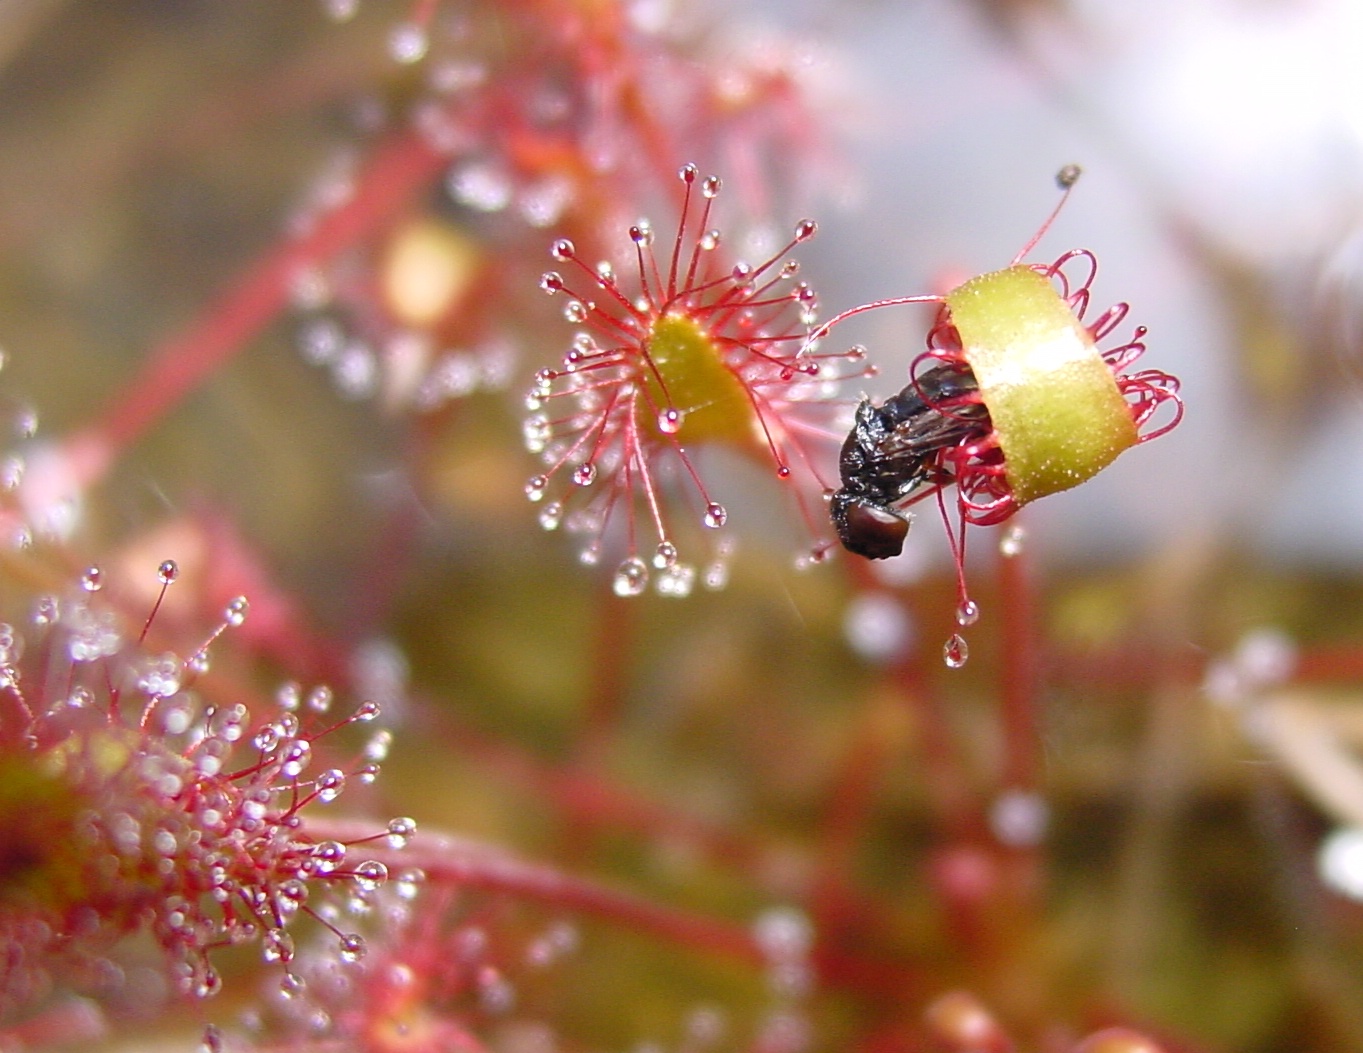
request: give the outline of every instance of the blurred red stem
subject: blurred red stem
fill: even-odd
[[[1036,783],[1038,732],[1036,714],[1038,673],[1035,592],[1025,552],[999,559],[999,574],[1001,593],[1002,665],[1003,673],[1001,689],[1003,744],[1002,785],[1008,789],[1032,790]]]
[[[371,841],[373,826],[365,822],[311,819],[308,832],[316,839],[334,838],[343,842],[364,842],[364,853],[396,870],[421,868],[428,883],[500,893],[580,912],[702,952],[763,964],[767,958],[748,927],[657,904],[635,895],[559,871],[553,867],[525,862],[494,846],[446,835],[420,834],[404,850],[389,850],[379,841]],[[902,965],[815,947],[812,958],[822,980],[855,992],[900,1000],[919,987],[919,978]]]
[[[304,270],[322,264],[390,219],[408,203],[414,193],[437,176],[446,159],[415,130],[406,130],[381,145],[356,179],[355,191],[343,203],[318,218],[308,231],[268,250],[194,320],[155,349],[132,380],[115,396],[103,420],[69,442],[80,451],[99,450],[99,456],[87,456],[78,461],[85,487],[96,481],[111,467],[117,453],[138,440],[212,374],[254,339],[287,305],[295,282]]]

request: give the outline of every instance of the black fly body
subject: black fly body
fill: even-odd
[[[900,554],[910,523],[898,509],[921,487],[946,484],[952,480],[937,454],[975,436],[984,437],[992,427],[988,411],[979,398],[975,377],[965,364],[947,363],[925,370],[878,407],[865,398],[857,408],[854,424],[842,447],[839,464],[842,487],[832,495],[829,515],[846,550],[869,559],[884,559]]]

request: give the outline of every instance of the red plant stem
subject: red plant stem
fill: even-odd
[[[922,769],[924,782],[930,796],[939,833],[945,840],[971,840],[979,829],[978,809],[974,805],[975,797],[965,778],[967,765],[944,713],[944,701],[926,674],[921,657],[911,656],[896,667],[895,681],[907,704],[912,708],[917,734],[917,749]]]
[[[1363,678],[1363,649],[1355,644],[1311,648],[1302,651],[1298,657],[1293,676],[1294,681],[1313,683],[1345,682],[1356,683]]]
[[[944,702],[928,670],[928,654],[937,653],[930,646],[925,653],[916,647],[907,650],[903,657],[885,671],[885,688],[900,698],[912,714],[915,748],[920,758],[924,781],[934,808],[934,817],[947,838],[968,838],[978,827],[977,812],[971,805],[974,795],[963,775],[968,766],[945,715]],[[845,560],[849,573],[857,587],[869,590],[885,590],[864,559]],[[910,601],[913,589],[893,590],[894,599],[908,609],[914,624],[923,624],[924,620]]]
[[[606,754],[625,704],[626,681],[630,666],[634,623],[639,603],[615,595],[613,589],[603,587],[599,589],[599,616],[595,621],[593,662],[588,681],[582,719],[576,745],[576,760],[588,770],[600,770],[606,759]]]
[[[647,797],[637,789],[619,783],[581,766],[564,768],[548,762],[517,745],[492,736],[434,706],[422,710],[432,735],[461,753],[463,760],[515,785],[533,799],[554,807],[566,822],[589,832],[624,830],[649,839],[665,838],[693,847],[709,863],[729,867],[756,881],[768,870],[777,847]],[[824,868],[821,888],[839,905],[838,918],[857,924],[849,939],[862,939],[865,932],[887,931],[886,909],[853,886],[841,875]],[[814,919],[821,924],[828,920],[816,905]]]
[[[363,821],[311,819],[307,825],[311,837],[364,844],[363,852],[396,870],[421,868],[428,883],[499,893],[585,914],[698,951],[762,965],[767,959],[754,934],[745,926],[654,903],[642,897],[547,866],[525,862],[495,846],[449,835],[421,833],[402,850],[390,850],[380,841],[371,841],[373,826]],[[821,979],[855,993],[900,1001],[920,989],[921,978],[902,964],[816,947],[811,957]]]
[[[895,756],[902,740],[886,724],[896,718],[886,712],[877,691],[863,708],[858,728],[843,758],[819,828],[816,852],[819,868],[810,908],[820,932],[836,935],[868,928],[874,931],[882,911],[854,890],[853,878],[856,858],[867,837],[881,779]]]
[[[1002,783],[1004,788],[1030,790],[1034,788],[1037,776],[1038,727],[1037,722],[1038,649],[1035,593],[1026,550],[1011,556],[999,557],[999,574],[1001,593],[1002,656],[1001,715],[1003,738],[1003,760]]]
[[[392,218],[424,186],[437,176],[447,160],[417,131],[408,129],[391,137],[378,148],[356,180],[354,193],[338,206],[317,219],[308,231],[267,251],[193,321],[154,350],[131,381],[114,397],[102,421],[66,440],[81,487],[97,482],[110,468],[119,452],[139,439],[199,385],[255,338],[288,303],[295,282],[304,270],[324,263]]]

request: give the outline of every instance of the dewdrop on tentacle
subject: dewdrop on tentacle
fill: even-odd
[[[839,314],[810,335],[813,345],[844,319],[877,307],[926,302],[940,307],[924,351],[911,364],[909,384],[878,406],[864,399],[840,455],[841,488],[832,495],[829,514],[846,549],[874,560],[899,554],[908,530],[907,506],[935,496],[947,530],[958,576],[958,624],[968,627],[980,614],[965,584],[966,527],[1001,524],[1027,503],[1081,484],[1107,466],[1125,449],[1166,433],[1179,423],[1183,410],[1177,378],[1156,369],[1129,371],[1144,351],[1145,328],[1138,325],[1124,341],[1107,348],[1098,346],[1127,318],[1128,305],[1120,302],[1085,322],[1098,261],[1089,250],[1070,250],[1048,265],[1021,262],[1050,227],[1078,177],[1079,167],[1070,165],[1056,176],[1063,195],[1048,219],[1007,268],[975,277],[943,295],[904,296],[862,305]],[[966,640],[957,632],[943,652],[947,665],[958,668],[966,662]],[[948,518],[944,490],[956,484],[957,525]],[[1011,556],[1021,548],[1020,532],[1004,538],[1002,552]],[[1171,410],[1158,425],[1151,421],[1165,405]]]
[[[617,544],[623,549],[610,581],[619,596],[640,595],[651,586],[662,596],[686,596],[698,580],[714,588],[728,576],[710,563],[702,573],[687,556],[688,536],[720,530],[730,519],[730,506],[710,492],[694,459],[695,448],[719,444],[774,462],[777,479],[792,483],[810,531],[818,532],[817,496],[826,490],[809,450],[812,442],[836,438],[829,424],[838,407],[830,389],[838,380],[871,374],[860,349],[828,355],[806,348],[807,327],[814,322],[817,298],[786,254],[818,231],[812,219],[799,221],[786,245],[758,265],[724,259],[724,237],[710,222],[722,182],[689,164],[679,170],[683,198],[675,234],[665,241],[643,220],[628,229],[633,278],[626,282],[622,268],[587,262],[570,239],[555,239],[549,254],[562,269],[544,273],[539,285],[548,295],[565,297],[564,318],[580,329],[558,367],[539,370],[526,399],[525,444],[545,467],[524,486],[528,499],[539,504],[542,527],[585,536],[582,561],[592,565]],[[679,519],[670,507],[679,488],[685,508]]]

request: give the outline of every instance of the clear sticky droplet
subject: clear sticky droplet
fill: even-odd
[[[394,60],[402,64],[412,64],[418,62],[426,55],[429,45],[429,39],[424,29],[415,23],[401,23],[393,28],[388,41],[389,53]]]
[[[165,560],[160,565],[158,569],[158,578],[164,584],[168,585],[174,582],[178,577],[179,571],[176,562],[172,560]]]
[[[238,627],[243,624],[249,611],[249,603],[245,596],[237,596],[226,606],[224,617],[229,626]]]
[[[562,522],[564,511],[564,503],[557,501],[551,501],[543,507],[538,518],[541,528],[548,531],[556,530]]]
[[[963,636],[958,633],[953,633],[943,646],[943,659],[947,667],[953,669],[960,669],[966,664],[969,654],[968,644]]]
[[[613,589],[616,595],[624,597],[641,595],[647,586],[649,571],[643,560],[636,556],[631,556],[620,563],[613,580]]]
[[[675,598],[683,598],[690,595],[693,590],[696,576],[696,567],[685,563],[675,562],[662,570],[657,578],[656,589],[658,595]]]
[[[527,498],[533,502],[537,502],[543,499],[547,490],[549,482],[548,477],[544,475],[536,475],[527,482],[524,489]]]
[[[1017,524],[1012,524],[1006,528],[999,542],[999,551],[1002,556],[1009,558],[1015,557],[1022,552],[1025,540],[1025,529]]]
[[[357,707],[353,715],[352,719],[358,722],[369,722],[379,717],[381,713],[382,708],[378,702],[370,700],[364,702]]]
[[[357,866],[354,875],[354,880],[360,888],[366,891],[373,891],[388,879],[388,870],[385,864],[376,860],[367,860]]]
[[[955,616],[958,625],[965,627],[971,626],[977,623],[980,617],[980,609],[976,602],[968,598],[960,603],[956,609]]]
[[[298,997],[304,992],[306,985],[304,979],[298,974],[287,970],[280,979],[279,987],[281,995],[286,999],[292,1000]]]
[[[324,803],[328,803],[336,799],[344,789],[346,778],[345,773],[338,769],[329,769],[319,775],[315,783],[315,789],[318,799]]]
[[[578,486],[585,487],[591,485],[595,480],[597,476],[597,470],[595,464],[591,462],[587,462],[575,468],[572,477],[573,482]]]
[[[678,549],[673,542],[664,540],[657,546],[653,559],[654,568],[662,569],[672,566],[676,563],[678,556]]]
[[[415,833],[417,826],[416,821],[408,817],[398,817],[389,821],[387,828],[387,840],[390,848],[397,849],[403,848]]]
[[[102,587],[102,572],[100,568],[96,566],[91,566],[81,575],[80,582],[80,586],[84,591],[92,593],[99,591]]]
[[[683,419],[683,412],[673,406],[659,412],[657,425],[660,432],[667,435],[674,435],[678,433],[681,427]]]
[[[714,529],[722,527],[727,521],[727,511],[723,505],[711,502],[707,507],[703,517],[704,526]]]

